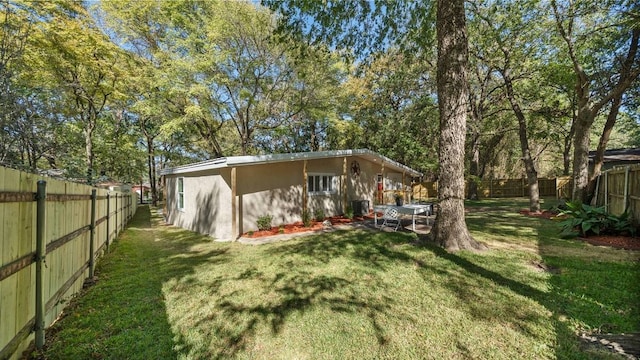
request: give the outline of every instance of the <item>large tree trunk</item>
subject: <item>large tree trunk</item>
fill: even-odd
[[[593,162],[593,168],[589,178],[588,190],[589,198],[590,199],[595,190],[596,180],[601,173],[602,166],[604,161],[604,155],[611,133],[616,122],[617,117],[622,100],[622,94],[613,98],[610,110],[608,114],[606,122],[599,140],[598,146],[596,150]]]
[[[572,32],[573,27],[574,15],[570,16],[570,25],[566,28],[562,21],[563,17],[555,1],[551,1],[558,30],[567,45],[568,53],[573,65],[576,77],[576,93],[578,105],[578,113],[575,131],[574,144],[573,173],[574,187],[572,199],[586,203],[589,198],[588,189],[589,181],[588,162],[589,140],[589,133],[595,118],[603,107],[612,100],[623,94],[640,74],[640,69],[637,65],[636,56],[640,38],[640,28],[636,27],[632,28],[628,50],[626,56],[622,61],[619,72],[614,71],[606,76],[617,79],[615,85],[598,98],[594,97],[590,90],[590,86],[593,81],[592,77],[588,75],[577,54]]]
[[[87,174],[86,172],[87,180],[87,184],[92,185],[93,183],[93,163],[94,161],[93,142],[92,140],[94,127],[92,124],[87,124],[84,131],[85,139],[85,146],[86,156],[85,163]]]
[[[468,94],[467,71],[468,54],[464,6],[464,0],[437,0],[437,27],[438,49],[437,78],[438,100],[440,115],[438,198],[439,202],[436,220],[433,230],[435,241],[449,251],[465,249],[485,249],[486,247],[471,237],[465,221],[464,206],[464,168],[466,125]]]
[[[148,174],[150,186],[151,195],[152,199],[152,205],[157,206],[158,199],[157,195],[156,176],[156,172],[155,149],[153,143],[153,137],[147,137],[147,145],[148,167]]]
[[[600,138],[598,146],[595,154],[593,171],[590,177],[590,182],[594,182],[596,178],[600,175],[604,159],[604,155],[609,139],[617,118],[622,99],[622,94],[621,95],[613,98],[610,110]]]
[[[573,175],[574,184],[572,196],[572,200],[586,202],[587,200],[588,170],[589,136],[589,134],[592,123],[592,118],[589,109],[585,109],[579,112],[575,128],[573,162]]]
[[[574,113],[569,133],[565,136],[564,140],[563,157],[563,175],[566,176],[570,175],[571,167],[571,156],[572,142],[574,137],[575,131],[575,125],[577,121]]]

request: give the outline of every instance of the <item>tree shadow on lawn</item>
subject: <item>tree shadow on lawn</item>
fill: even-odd
[[[394,301],[391,297],[377,293],[364,293],[359,290],[363,285],[360,280],[343,272],[333,273],[329,270],[325,271],[327,263],[334,259],[345,257],[358,260],[370,267],[390,267],[389,261],[395,259],[410,261],[409,255],[392,250],[393,245],[407,242],[406,234],[384,235],[388,240],[371,242],[363,236],[363,232],[341,231],[327,236],[314,237],[288,243],[270,244],[268,248],[263,248],[267,264],[235,264],[237,271],[219,275],[217,280],[224,284],[237,284],[233,291],[222,291],[208,300],[213,312],[193,324],[193,328],[206,329],[219,339],[218,343],[206,350],[195,351],[196,355],[211,358],[226,358],[233,357],[248,349],[249,344],[267,327],[272,335],[282,334],[290,318],[310,312],[358,314],[367,319],[378,345],[383,346],[388,342],[388,335],[380,324],[379,317],[388,315]]]
[[[547,271],[549,291],[545,292],[474,263],[454,253],[450,253],[433,243],[428,236],[424,237],[421,246],[438,256],[455,264],[470,274],[478,276],[536,302],[548,309],[555,331],[555,340],[554,347],[557,357],[582,359],[601,358],[610,358],[612,354],[584,346],[576,335],[574,328],[586,332],[637,332],[640,325],[640,317],[637,304],[629,310],[628,305],[634,303],[633,297],[640,298],[640,287],[637,281],[640,268],[640,262],[626,263],[604,262],[594,259],[592,254],[584,258],[576,248],[581,248],[582,244],[567,243],[567,240],[557,238],[556,226],[547,219],[531,219],[526,223],[521,223],[517,226],[510,220],[511,214],[497,214],[490,223],[470,225],[470,228],[490,233],[498,232],[499,236],[524,238],[515,242],[525,247],[520,250],[535,249],[542,260],[540,271]],[[483,303],[477,294],[478,287],[460,280],[450,281],[449,286],[457,292],[461,305],[477,316],[483,317],[489,314],[502,314],[508,309],[488,309],[479,305]],[[545,320],[531,313],[516,322],[521,329],[528,332],[537,330],[532,328],[530,322],[541,322]],[[571,249],[566,256],[562,254],[563,246]],[[626,274],[629,278],[621,278],[619,274]],[[514,309],[516,314],[523,312],[519,309]],[[618,296],[628,297],[620,300]]]

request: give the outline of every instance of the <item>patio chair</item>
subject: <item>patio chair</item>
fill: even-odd
[[[397,230],[400,225],[400,219],[398,211],[394,208],[387,208],[383,214],[383,222],[380,228],[382,229],[386,226],[392,227],[392,226],[395,222],[394,231],[398,231]]]

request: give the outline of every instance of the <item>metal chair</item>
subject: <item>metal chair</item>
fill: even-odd
[[[393,223],[395,223],[394,231],[398,231],[397,230],[400,225],[400,219],[398,211],[394,208],[387,208],[383,214],[383,222],[380,228],[382,229],[386,226],[392,227]]]

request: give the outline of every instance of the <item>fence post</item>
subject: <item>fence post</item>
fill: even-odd
[[[92,189],[91,194],[91,213],[90,236],[90,243],[89,250],[90,248],[89,267],[89,278],[94,278],[95,254],[95,228],[96,206],[96,189]]]
[[[594,197],[592,203],[593,206],[598,206],[598,195],[600,187],[600,181],[601,175],[598,175],[597,179],[596,180],[596,184]]]
[[[106,201],[107,201],[106,208],[106,249],[107,253],[109,251],[110,229],[110,194],[111,193],[107,192]]]
[[[606,171],[605,173],[604,196],[604,202],[605,210],[608,214],[609,209],[608,206],[608,199],[609,195],[608,188],[608,177],[609,171]]]
[[[41,350],[44,346],[45,336],[44,332],[45,326],[44,319],[45,309],[45,305],[43,293],[43,284],[44,276],[42,267],[45,260],[46,249],[44,236],[45,226],[46,190],[46,181],[40,179],[37,183],[37,188],[36,199],[37,203],[36,222],[36,268],[35,311],[35,342],[37,350]]]
[[[115,197],[115,235],[114,239],[117,238],[118,234],[118,228],[119,230],[118,221],[118,198],[119,196],[116,192]]]
[[[629,199],[629,182],[630,166],[626,166],[625,171],[624,195],[623,204],[623,213],[627,211]]]

